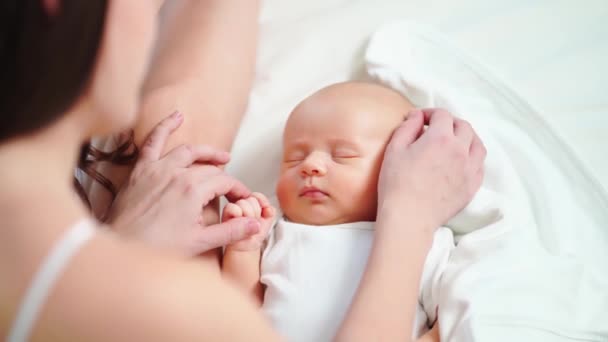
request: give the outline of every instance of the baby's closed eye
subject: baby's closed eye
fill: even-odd
[[[345,160],[359,158],[361,154],[357,151],[353,149],[349,149],[339,148],[340,149],[335,149],[332,153],[332,158],[335,160]]]
[[[283,161],[285,163],[292,164],[298,163],[303,161],[306,157],[305,153],[301,152],[297,151],[299,152],[293,152],[289,153],[284,156]]]

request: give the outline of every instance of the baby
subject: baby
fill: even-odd
[[[223,264],[223,274],[254,297],[279,331],[290,341],[331,341],[348,309],[363,273],[372,244],[377,204],[377,183],[385,148],[394,130],[414,107],[407,99],[393,90],[374,84],[358,82],[345,82],[324,88],[302,101],[292,112],[287,122],[283,137],[283,159],[276,191],[283,216],[270,233],[266,247],[262,253],[263,240],[270,230],[275,214],[266,197],[257,193],[250,198],[225,206],[222,216],[224,221],[243,216],[260,218],[264,225],[259,235],[226,247]],[[447,228],[440,228],[435,235],[433,245],[425,263],[413,337],[418,338],[432,326],[436,319],[437,283],[453,243],[452,234]]]

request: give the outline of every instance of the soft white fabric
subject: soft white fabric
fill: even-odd
[[[373,222],[359,222],[328,226],[310,226],[280,220],[274,228],[263,256],[261,267],[261,282],[266,285],[263,309],[275,327],[289,341],[331,341],[344,317],[357,288],[365,267],[370,252],[373,239]],[[453,245],[452,233],[449,229],[441,228],[435,233],[432,247],[426,259],[422,276],[415,325],[414,338],[429,330],[427,326],[435,321],[439,290],[437,286]]]
[[[27,341],[40,311],[45,303],[49,293],[64,269],[69,263],[74,254],[78,252],[82,246],[92,238],[95,232],[95,227],[93,221],[87,219],[79,222],[65,232],[57,242],[42,263],[31,283],[22,301],[7,338],[7,342],[22,342]]]
[[[586,211],[592,192],[583,197],[577,192],[577,188],[600,189],[598,183],[581,170],[580,163],[547,127],[536,112],[514,92],[503,85],[480,65],[429,28],[406,22],[397,22],[386,26],[374,34],[365,55],[367,70],[371,77],[404,93],[420,107],[443,107],[470,121],[478,130],[488,149],[486,188],[490,188],[500,200],[499,205],[504,217],[462,237],[452,253],[440,283],[439,320],[442,341],[564,341],[574,339],[589,341],[608,341],[608,288],[607,259],[608,232],[601,223],[606,214]],[[605,208],[607,197],[599,196],[595,199]],[[570,164],[556,164],[558,158],[567,158]]]

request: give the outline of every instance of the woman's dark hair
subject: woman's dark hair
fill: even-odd
[[[0,66],[2,70],[0,74],[0,142],[38,130],[58,120],[74,105],[90,84],[100,50],[108,6],[108,0],[60,0],[56,13],[49,14],[43,5],[43,0],[1,0],[0,5]],[[136,158],[136,151],[129,147],[132,143],[132,137],[126,141],[121,143],[115,151],[105,153],[91,147],[89,143],[83,146],[78,167],[98,181],[114,194],[116,190],[110,181],[95,171],[94,164],[100,161],[124,163],[131,162]],[[89,203],[79,182],[75,181],[78,191],[87,203]]]

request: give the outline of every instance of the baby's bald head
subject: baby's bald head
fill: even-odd
[[[366,134],[375,133],[381,135],[390,135],[396,126],[403,121],[409,111],[414,109],[413,105],[401,94],[387,87],[371,83],[349,81],[328,86],[316,92],[301,102],[293,111],[290,117],[285,131],[286,137],[293,130],[301,130],[307,123],[315,125],[323,123],[332,126],[336,124],[341,126],[346,122],[351,122],[364,129]]]
[[[302,101],[292,112],[285,128],[283,142],[284,153],[277,193],[282,210],[289,220],[300,223],[316,225],[324,225],[360,221],[375,221],[377,202],[377,182],[385,148],[394,130],[414,107],[407,99],[395,91],[375,84],[359,82],[344,82],[325,87]],[[307,193],[312,188],[320,191]]]

